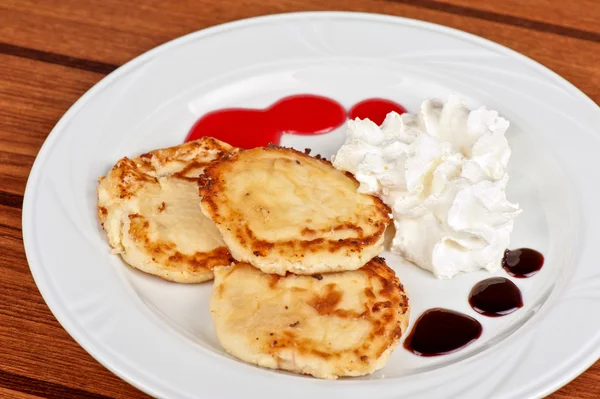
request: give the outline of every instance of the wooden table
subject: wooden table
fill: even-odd
[[[596,102],[600,103],[600,1],[518,0],[471,1],[467,0],[194,0],[175,1],[66,0],[0,0],[0,248],[0,398],[140,398],[146,396],[106,370],[72,340],[53,317],[36,288],[26,262],[21,235],[21,208],[26,180],[35,157],[46,136],[65,111],[89,88],[120,65],[147,50],[181,35],[220,23],[264,14],[311,10],[348,10],[391,14],[434,22],[483,36],[520,52],[542,63],[575,84]],[[600,398],[600,361],[581,376],[554,394],[552,398]]]

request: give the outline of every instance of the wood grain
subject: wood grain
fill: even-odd
[[[119,65],[149,49],[179,36],[216,24],[247,17],[279,12],[335,9],[340,10],[374,12],[403,16],[443,24],[485,37],[523,53],[552,69],[580,88],[596,102],[600,102],[600,42],[586,40],[475,17],[446,12],[438,7],[447,3],[427,0],[332,0],[325,2],[318,0],[280,0],[274,1],[246,0],[243,7],[232,7],[231,3],[208,0],[168,2],[142,2],[132,3],[115,0],[91,0],[86,2],[72,1],[48,0],[41,3],[34,0],[6,1],[2,12],[11,23],[0,27],[0,35],[6,43],[99,62],[110,65]],[[584,5],[580,8],[587,13],[597,13],[593,18],[600,22],[600,12],[595,9],[589,9]],[[16,33],[12,25],[22,26],[29,21],[27,28]],[[543,4],[541,0],[532,3]]]
[[[35,399],[39,398],[39,396],[26,394],[18,391],[0,387],[0,398],[9,399]]]
[[[385,13],[424,20],[450,26],[483,36],[526,54],[554,70],[578,86],[596,102],[600,102],[600,2],[589,0],[570,2],[544,0],[475,2],[467,0],[334,0],[326,2],[314,0],[244,0],[240,2],[199,0],[123,2],[119,0],[45,0],[0,0],[0,248],[0,397],[17,398],[138,398],[147,397],[106,370],[73,341],[55,320],[39,294],[29,271],[22,246],[21,225],[21,203],[27,177],[38,150],[53,126],[76,99],[108,73],[130,59],[155,46],[184,34],[209,26],[242,18],[281,12],[333,9]],[[600,398],[600,361],[574,381],[550,396],[555,399]]]
[[[0,75],[11,79],[0,79],[0,162],[3,166],[0,170],[0,186],[3,193],[22,195],[29,172],[38,151],[53,126],[74,101],[104,76],[75,69],[37,62],[32,60],[0,54]],[[33,77],[30,71],[36,71]],[[4,203],[0,195],[0,203]]]
[[[587,370],[588,371],[564,387],[554,393],[547,398],[552,399],[598,399],[600,396],[600,360]]]
[[[0,55],[0,77],[10,76],[10,79],[0,79],[0,154],[2,161],[0,168],[0,186],[4,196],[8,193],[19,199],[19,204],[4,204],[0,195],[0,260],[0,357],[0,387],[39,397],[66,398],[98,397],[132,398],[145,396],[103,368],[75,343],[54,318],[41,297],[29,272],[22,244],[20,203],[29,169],[43,141],[56,122],[74,101],[100,79],[103,75],[16,57]]]
[[[440,0],[436,3],[448,4],[477,10],[485,13],[489,13],[504,16],[510,16],[519,18],[526,21],[531,21],[540,22],[547,25],[551,24],[559,27],[575,29],[581,31],[585,31],[597,34],[600,33],[600,2],[593,0],[580,0],[573,2],[538,0],[529,1],[515,0],[499,0],[477,1],[475,8],[473,0]]]
[[[112,397],[119,398],[142,397],[139,392],[103,368],[75,343],[61,326],[56,322],[40,295],[27,268],[22,246],[20,227],[14,227],[14,223],[4,224],[7,218],[18,221],[20,215],[15,215],[15,209],[0,206],[1,223],[0,228],[0,272],[3,276],[0,280],[0,347],[0,387],[6,388],[41,397],[66,398],[95,397]]]

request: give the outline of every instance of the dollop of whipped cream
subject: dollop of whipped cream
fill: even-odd
[[[346,142],[333,158],[333,165],[339,169],[351,172],[360,183],[359,192],[378,195],[392,210],[396,230],[391,249],[417,265],[432,272],[437,278],[450,278],[460,273],[484,269],[492,271],[500,267],[504,251],[508,248],[514,219],[521,211],[518,205],[510,203],[506,198],[505,190],[508,179],[506,169],[511,153],[505,134],[510,122],[484,107],[471,111],[457,96],[451,95],[446,103],[436,100],[423,101],[418,115],[390,113],[380,127],[368,119],[348,121]]]

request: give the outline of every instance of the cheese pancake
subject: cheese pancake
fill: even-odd
[[[118,161],[108,175],[99,179],[98,194],[98,215],[114,253],[118,253],[130,265],[145,272],[173,281],[183,283],[196,283],[212,279],[212,267],[227,265],[233,260],[213,222],[204,216],[200,208],[198,193],[198,177],[207,165],[231,151],[232,147],[213,138],[203,138],[179,146],[153,151],[132,159],[124,158]]]
[[[237,260],[249,263],[265,272],[284,275],[288,272],[299,274],[313,274],[357,269],[382,252],[384,232],[390,221],[390,210],[379,198],[357,192],[358,182],[348,173],[335,169],[330,162],[288,148],[268,147],[234,152],[207,168],[201,178],[200,190],[202,211],[216,224],[233,256]]]
[[[246,362],[273,369],[278,369],[330,379],[346,376],[357,376],[369,374],[383,367],[407,327],[409,312],[408,298],[395,274],[381,258],[375,258],[359,270],[309,276],[290,274],[284,277],[265,273],[245,263],[224,267],[215,268],[215,279],[210,305],[211,313],[219,341],[228,353]]]

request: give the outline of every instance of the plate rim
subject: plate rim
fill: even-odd
[[[46,158],[51,146],[59,136],[60,131],[95,94],[116,81],[131,70],[143,64],[163,52],[191,41],[227,31],[273,21],[273,20],[339,18],[378,22],[392,22],[421,29],[425,29],[472,42],[515,58],[542,73],[550,76],[555,82],[559,82],[570,93],[593,107],[600,108],[594,101],[569,81],[542,64],[516,51],[490,40],[461,30],[430,22],[393,15],[372,13],[344,11],[305,11],[301,12],[281,13],[247,18],[216,25],[192,32],[166,42],[135,57],[104,77],[81,96],[62,116],[45,139],[36,157],[28,177],[24,195],[22,214],[22,237],[28,264],[36,285],[53,316],[77,343],[97,361],[110,371],[133,386],[153,396],[161,397],[160,388],[142,379],[136,379],[120,369],[119,364],[113,364],[102,355],[101,347],[97,348],[92,340],[72,322],[68,311],[62,304],[61,299],[53,293],[48,281],[41,274],[41,264],[31,263],[34,243],[30,231],[34,229],[34,224],[31,218],[33,204],[34,182],[38,178],[42,158]],[[562,376],[546,384],[538,383],[534,390],[530,388],[527,392],[544,396],[557,390],[571,381],[597,361],[600,357],[600,345],[595,350],[588,352],[586,356],[581,356]]]

